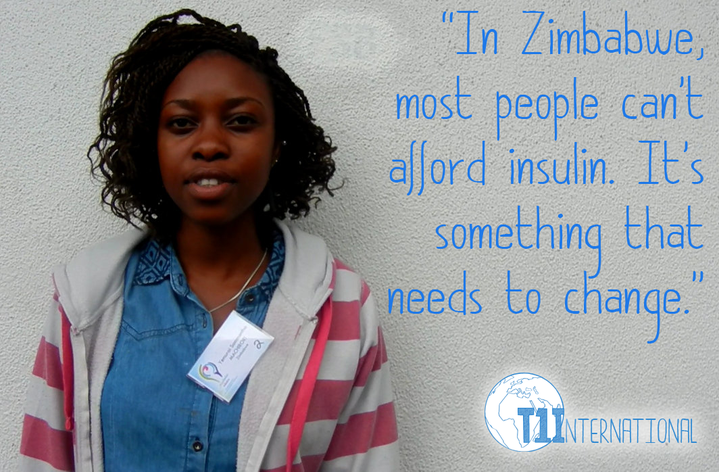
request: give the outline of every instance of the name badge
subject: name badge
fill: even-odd
[[[250,322],[234,310],[219,329],[191,369],[187,376],[199,385],[211,391],[216,397],[225,402],[229,403],[256,364],[275,338]]]

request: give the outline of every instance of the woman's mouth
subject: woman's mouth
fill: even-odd
[[[206,188],[216,186],[220,184],[220,182],[218,179],[210,178],[204,178],[197,181],[196,184],[200,186],[201,187]]]
[[[190,195],[197,200],[210,201],[222,199],[229,193],[232,184],[230,182],[224,181],[214,178],[202,178],[188,183],[188,190]]]

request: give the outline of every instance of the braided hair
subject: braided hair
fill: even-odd
[[[326,190],[331,197],[334,189],[327,186],[336,169],[331,155],[336,149],[320,127],[315,124],[305,94],[277,63],[277,51],[268,47],[260,49],[256,38],[244,32],[238,24],[226,26],[219,22],[202,16],[192,10],[184,9],[171,14],[159,17],[147,24],[132,41],[128,49],[114,57],[105,79],[100,114],[100,132],[88,151],[93,175],[103,183],[102,201],[117,216],[136,227],[138,222],[146,225],[153,236],[163,240],[170,240],[178,230],[181,213],[164,189],[160,174],[157,151],[157,130],[162,97],[168,86],[187,64],[203,52],[220,50],[237,57],[265,78],[271,91],[274,105],[276,140],[282,143],[281,158],[272,169],[269,182],[255,204],[256,214],[265,219],[290,217],[294,219],[309,212],[311,202],[320,200],[317,194]],[[187,16],[193,21],[185,22]]]

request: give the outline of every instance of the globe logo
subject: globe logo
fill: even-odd
[[[560,394],[552,384],[541,376],[530,373],[515,373],[504,378],[495,385],[488,396],[485,406],[485,420],[489,431],[495,440],[505,447],[514,451],[534,451],[542,448],[551,442],[563,443],[562,430],[564,415],[564,406]]]

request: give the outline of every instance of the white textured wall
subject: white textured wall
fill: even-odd
[[[337,143],[338,174],[346,179],[345,187],[302,225],[325,237],[336,254],[365,275],[379,302],[393,369],[404,471],[547,470],[713,470],[719,466],[716,438],[719,433],[718,321],[714,302],[718,287],[717,236],[717,72],[719,6],[711,0],[687,2],[663,1],[521,2],[514,1],[450,2],[419,1],[315,2],[166,1],[150,3],[132,0],[112,5],[88,0],[3,2],[3,25],[0,29],[0,160],[3,172],[0,199],[2,262],[0,266],[0,363],[5,366],[0,383],[5,426],[0,452],[2,470],[15,470],[27,378],[51,291],[50,269],[84,246],[119,231],[122,226],[100,208],[98,186],[90,180],[85,152],[95,134],[101,81],[112,56],[125,48],[136,32],[153,17],[186,6],[226,22],[239,22],[265,44],[278,48],[282,64],[307,93],[318,121]],[[562,293],[581,286],[581,271],[594,266],[593,250],[437,250],[434,229],[439,223],[512,223],[519,204],[529,213],[538,204],[549,223],[561,211],[570,222],[603,224],[603,267],[596,288],[676,288],[690,313],[664,316],[659,341],[649,346],[656,320],[648,314],[564,314]],[[499,446],[488,433],[483,416],[484,401],[493,385],[507,374],[532,371],[550,380],[562,394],[568,418],[692,417],[696,444],[556,444],[532,454],[512,452]],[[580,28],[583,8],[595,30],[622,29],[625,8],[635,29],[691,29],[695,47],[704,47],[706,57],[653,56],[520,56],[535,17],[521,14],[522,9],[546,10],[560,28]],[[578,76],[580,91],[600,97],[600,118],[592,122],[564,120],[558,142],[552,142],[549,123],[505,121],[506,140],[494,140],[493,93],[534,95],[555,90],[570,94],[572,77]],[[428,140],[428,158],[475,158],[487,140],[487,185],[428,186],[423,197],[405,197],[406,187],[387,182],[392,159],[407,159],[411,140]],[[508,186],[506,182],[510,146],[523,157],[567,159],[574,141],[589,149],[589,156],[606,158],[615,186]],[[647,204],[659,222],[681,224],[690,203],[694,221],[704,225],[694,237],[705,246],[700,250],[629,250],[623,243],[624,205],[631,205],[638,219]],[[455,290],[465,269],[469,288],[481,288],[481,315],[387,313],[387,288]],[[702,98],[695,105],[703,120],[689,120],[681,105],[677,121],[619,120],[619,101],[625,93],[682,93],[678,78],[689,75]],[[395,93],[452,94],[459,74],[472,120],[397,121],[395,117]],[[645,149],[636,142],[641,139],[669,140],[683,181],[693,179],[686,160],[702,159],[703,185],[635,185],[644,175]],[[499,30],[499,56],[461,56],[453,53],[464,46],[463,23],[441,23],[442,11],[478,9],[472,23]],[[504,273],[509,269],[518,285],[543,291],[541,312],[513,315],[506,310]],[[703,283],[690,282],[693,270],[704,271]],[[684,156],[677,147],[687,139],[691,147]]]

